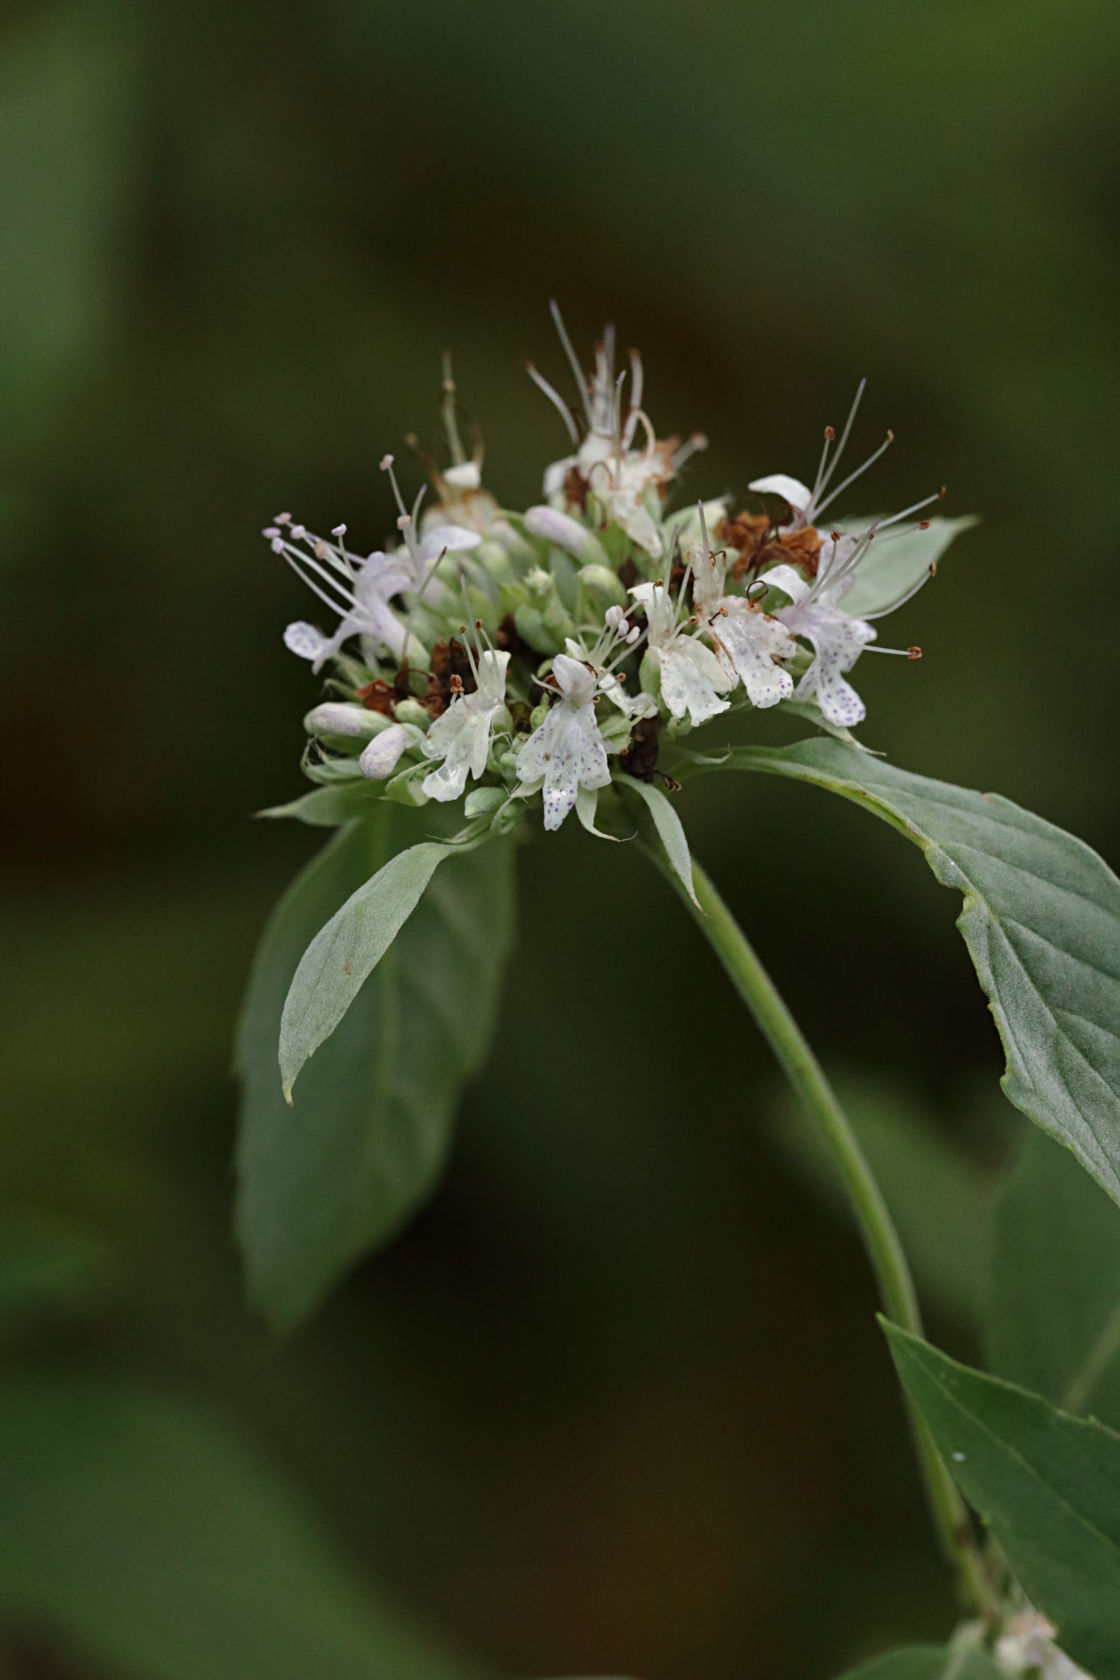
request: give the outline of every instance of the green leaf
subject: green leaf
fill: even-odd
[[[369,815],[373,804],[382,797],[381,785],[364,780],[343,782],[317,788],[290,802],[263,809],[256,814],[259,818],[278,819],[291,818],[312,826],[336,827],[350,820]]]
[[[865,1073],[841,1072],[831,1081],[895,1219],[922,1294],[943,1311],[974,1325],[981,1319],[984,1230],[993,1195],[993,1177],[919,1110],[911,1093],[893,1083]],[[852,1218],[850,1203],[818,1127],[810,1121],[802,1104],[784,1082],[775,1087],[771,1108],[764,1112],[769,1137],[819,1194],[845,1219]],[[1078,1176],[1094,1194],[1100,1194],[1075,1166]]]
[[[855,580],[843,601],[844,610],[856,617],[876,614],[887,609],[902,596],[921,584],[957,535],[978,523],[976,516],[970,515],[952,519],[940,517],[930,520],[924,530],[919,524],[896,532],[892,529],[873,539],[858,567]],[[867,530],[872,521],[865,519],[859,521],[847,520],[835,528],[847,533],[856,534]]]
[[[359,1585],[283,1481],[237,1437],[185,1405],[113,1383],[70,1379],[6,1384],[0,1390],[0,1432],[6,1464],[0,1482],[0,1603],[7,1621],[43,1628],[100,1668],[157,1680],[399,1680],[462,1680],[475,1671],[456,1661]]]
[[[340,831],[298,877],[274,913],[258,950],[239,1029],[236,1063],[244,1088],[238,1148],[239,1190],[237,1229],[246,1262],[250,1296],[278,1328],[289,1328],[311,1310],[338,1276],[362,1255],[389,1240],[431,1188],[444,1162],[459,1092],[486,1057],[513,920],[513,848],[506,840],[451,858],[333,1036],[304,1071],[296,1110],[284,1103],[276,1058],[281,1010],[292,973],[310,936],[425,817],[384,803],[367,823]]]
[[[671,867],[691,900],[699,907],[694,888],[690,852],[685,832],[678,813],[663,793],[653,785],[623,773],[617,773],[616,780],[628,786],[641,797],[647,807]]]
[[[987,1363],[994,1373],[1035,1390],[1070,1412],[1090,1411],[1112,1426],[1120,1428],[1120,1224],[1113,1204],[1082,1171],[1069,1152],[1037,1132],[1031,1132],[1019,1160],[1001,1190],[993,1213],[988,1271]]]
[[[1120,883],[1089,846],[1009,801],[907,773],[832,741],[814,740],[783,749],[741,748],[729,754],[730,767],[765,771],[813,783],[859,803],[920,846],[937,880],[964,893],[964,907],[957,922],[990,1005],[1008,1060],[1002,1083],[1006,1097],[1046,1131],[1065,1144],[1114,1200],[1120,1200]]]
[[[988,1523],[1031,1600],[1056,1624],[1061,1648],[1099,1680],[1120,1680],[1120,1438],[1097,1422],[1074,1419],[1037,1395],[964,1366],[893,1325],[884,1324],[900,1377],[964,1494]]]
[[[302,1066],[335,1030],[369,975],[373,972],[420,901],[437,867],[449,857],[449,842],[427,840],[398,851],[357,888],[313,938],[298,963],[282,1010],[279,1040],[279,1061],[284,1094],[288,1099]]]
[[[999,1671],[986,1653],[979,1649],[969,1651],[951,1647],[922,1645],[905,1647],[882,1655],[844,1673],[840,1680],[999,1680]]]

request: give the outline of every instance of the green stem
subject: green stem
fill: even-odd
[[[912,1277],[891,1216],[857,1139],[813,1053],[759,959],[703,869],[693,863],[694,886],[699,908],[692,902],[658,850],[648,853],[674,887],[723,965],[808,1112],[816,1120],[842,1178],[878,1284],[884,1310],[895,1323],[918,1336],[922,1334],[921,1316]],[[922,1420],[907,1399],[906,1403],[927,1498],[941,1543],[956,1572],[962,1598],[968,1607],[992,1615],[992,1594],[968,1511]]]

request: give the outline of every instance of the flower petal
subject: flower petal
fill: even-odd
[[[807,511],[812,501],[812,491],[799,480],[783,473],[775,473],[752,481],[748,487],[752,492],[779,495],[799,512],[803,513]]]
[[[725,597],[719,613],[711,622],[709,635],[740,677],[751,703],[758,708],[767,708],[791,697],[793,692],[792,678],[774,659],[791,657],[796,651],[796,645],[788,629],[774,617],[752,610],[741,597]]]
[[[688,712],[693,728],[728,709],[729,702],[719,696],[733,686],[734,680],[711,650],[692,636],[680,636],[666,647],[652,652],[660,667],[662,696],[671,714],[680,719]]]

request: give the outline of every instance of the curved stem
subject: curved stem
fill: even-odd
[[[917,1335],[922,1335],[921,1317],[912,1277],[890,1213],[855,1135],[809,1045],[759,959],[703,869],[693,862],[693,879],[699,910],[657,851],[650,849],[649,856],[671,883],[720,960],[808,1112],[815,1119],[842,1178],[877,1282],[884,1309],[893,1322]],[[959,1588],[966,1605],[989,1615],[993,1612],[991,1590],[968,1511],[922,1420],[907,1399],[906,1404],[928,1502],[941,1543],[957,1574]]]

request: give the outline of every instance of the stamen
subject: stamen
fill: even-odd
[[[394,455],[386,454],[382,458],[379,464],[381,470],[387,473],[392,487],[393,494],[401,516],[407,518],[408,514],[394,469]],[[404,529],[398,519],[398,528]]]
[[[865,461],[837,486],[830,493],[819,505],[812,508],[814,519],[880,458],[894,441],[894,432],[888,429],[884,440],[880,445]],[[838,462],[840,454],[839,448],[826,477],[826,482]]]
[[[924,507],[943,499],[945,494],[945,487],[943,486],[940,491],[926,497],[891,517],[880,522],[879,529],[885,530],[892,526],[896,525]],[[927,521],[923,524],[928,527],[929,522]]]
[[[810,499],[810,506],[815,506],[817,496],[823,491],[823,478],[831,445],[836,437],[835,429],[829,424],[824,429],[824,441],[821,455]]]
[[[888,605],[872,613],[866,613],[862,615],[865,620],[872,621],[892,613],[907,602],[923,588],[930,579],[936,575],[936,564],[931,563],[926,574],[918,579],[913,585],[903,592]]]
[[[445,350],[443,354],[442,386],[443,396],[441,410],[444,427],[454,464],[459,465],[464,463],[465,457],[458,430],[456,411],[456,387],[452,372],[452,364],[450,351]]]
[[[587,381],[571,343],[558,306],[555,300],[551,300],[549,307],[552,318],[576,381],[587,420],[592,424],[592,416]]]
[[[830,464],[821,480],[818,493],[822,494],[827,488],[833,473],[838,465],[848,441],[866,386],[867,381],[865,377],[860,381],[838,444]]]
[[[568,431],[573,444],[579,444],[579,434],[574,417],[565,401],[555,389],[538,371],[532,361],[526,360],[523,365],[532,380],[558,411]]]
[[[674,470],[678,471],[683,464],[694,454],[707,449],[710,444],[706,434],[695,432],[671,455],[671,462]]]

